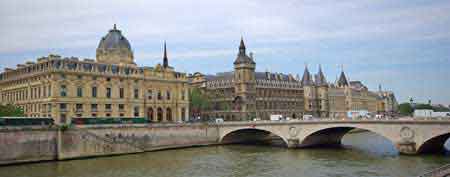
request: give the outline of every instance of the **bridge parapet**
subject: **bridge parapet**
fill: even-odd
[[[251,129],[268,131],[278,136],[285,141],[289,148],[302,147],[308,147],[328,145],[340,145],[342,137],[351,130],[356,128],[373,132],[386,138],[395,146],[400,153],[405,154],[411,154],[437,152],[445,150],[443,146],[445,142],[450,136],[450,120],[314,120],[310,121],[267,121],[245,122],[228,122],[217,124],[219,131],[219,142],[229,133],[238,131],[244,129]]]

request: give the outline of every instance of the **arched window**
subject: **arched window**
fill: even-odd
[[[153,111],[154,113],[153,108],[149,107],[151,108],[148,108],[147,112],[147,116],[150,121],[154,120],[153,119]]]
[[[157,110],[157,121],[160,122],[163,120],[163,112],[162,108],[159,107]]]
[[[170,108],[167,108],[166,111],[166,120],[171,122],[172,120],[173,122],[172,117],[172,112]]]

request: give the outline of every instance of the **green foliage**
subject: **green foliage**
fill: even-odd
[[[206,110],[210,108],[208,96],[204,93],[202,93],[200,89],[196,88],[192,89],[189,95],[190,104],[191,112],[194,114],[198,114],[202,111],[200,110]]]
[[[438,112],[450,112],[450,109],[446,107],[433,107],[433,111]]]
[[[433,109],[433,107],[431,105],[427,104],[417,104],[415,107],[415,109]]]
[[[69,129],[69,125],[65,124],[61,125],[59,126],[61,127],[59,127],[61,131],[65,131]]]
[[[409,116],[412,115],[413,111],[413,109],[411,105],[409,104],[411,103],[403,103],[399,105],[398,108],[400,114],[405,116]]]
[[[6,105],[0,105],[0,117],[22,117],[24,116],[24,112],[21,108],[14,105],[8,104]]]

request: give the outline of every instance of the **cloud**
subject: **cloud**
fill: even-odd
[[[21,63],[27,58],[34,58],[51,53],[57,53],[64,56],[93,57],[100,38],[116,23],[131,43],[138,63],[144,65],[152,65],[160,62],[162,41],[167,40],[169,44],[169,56],[174,65],[181,70],[190,72],[199,71],[213,73],[232,69],[231,63],[235,56],[239,38],[244,35],[249,51],[254,51],[259,70],[269,69],[273,71],[283,72],[302,73],[304,62],[314,66],[321,63],[331,77],[337,73],[336,65],[343,64],[352,75],[364,71],[371,74],[355,75],[363,80],[364,75],[373,80],[379,71],[389,73],[383,75],[403,76],[405,68],[424,65],[439,65],[448,64],[450,47],[450,2],[443,0],[430,1],[410,0],[349,0],[345,1],[329,0],[286,0],[282,2],[265,0],[230,0],[224,1],[190,0],[180,1],[176,0],[154,1],[136,0],[132,2],[121,0],[87,0],[69,1],[47,0],[0,1],[0,32],[3,36],[0,40],[0,68]],[[388,76],[378,80],[394,85],[399,94],[423,94],[416,90],[411,91],[401,85],[411,84],[405,81],[390,81]],[[407,71],[413,75],[420,75],[420,71]],[[450,82],[448,78],[441,78],[445,81]],[[422,84],[419,79],[415,85]],[[435,88],[444,87],[438,84]]]

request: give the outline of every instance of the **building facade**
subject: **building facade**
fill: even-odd
[[[224,72],[213,75],[204,75],[200,73],[195,73],[189,76],[191,87],[200,89],[205,94],[210,106],[201,110],[201,116],[207,119],[212,118],[221,118],[234,121],[247,120],[254,118],[269,119],[271,115],[282,115],[283,117],[300,118],[304,115],[310,115],[321,118],[343,118],[347,117],[349,112],[367,112],[373,114],[385,113],[396,108],[395,97],[392,92],[377,92],[369,91],[367,87],[360,81],[349,81],[343,70],[339,78],[333,83],[328,82],[320,65],[317,74],[312,75],[306,65],[302,78],[294,77],[290,74],[286,74],[255,71],[256,65],[251,54],[247,57],[245,45],[241,38],[238,55],[234,62],[234,70],[230,72]]]
[[[34,117],[52,117],[57,122],[67,122],[72,117],[145,117],[156,122],[165,122],[187,120],[189,115],[188,82],[186,74],[174,71],[173,67],[169,66],[165,42],[164,45],[163,64],[158,64],[154,67],[139,67],[134,62],[133,52],[130,43],[115,26],[101,39],[96,52],[96,60],[88,59],[82,60],[74,57],[64,58],[57,55],[51,55],[37,59],[37,62],[27,62],[23,64],[18,64],[16,69],[6,68],[4,72],[0,74],[0,103],[5,104],[13,104],[22,108],[27,116]]]
[[[280,73],[260,72],[255,72],[256,64],[251,53],[248,57],[244,42],[241,38],[238,54],[234,62],[234,70],[230,72],[217,73],[216,75],[204,75],[200,73],[196,73],[190,76],[191,86],[199,89],[208,97],[210,106],[201,112],[201,116],[207,119],[214,118],[222,118],[228,121],[233,121],[250,120],[254,118],[269,119],[270,115],[282,115],[286,117],[296,118],[302,117],[304,104],[303,101],[303,89],[300,81],[292,76]]]
[[[302,82],[305,92],[305,114],[309,114],[317,117],[328,118],[343,118],[348,117],[348,112],[365,112],[373,114],[386,114],[395,112],[397,104],[393,92],[383,91],[374,92],[369,90],[361,81],[349,81],[343,70],[335,83],[328,83],[324,75],[320,66],[319,67],[318,73],[312,77],[307,67],[305,67],[304,76],[303,74]]]

